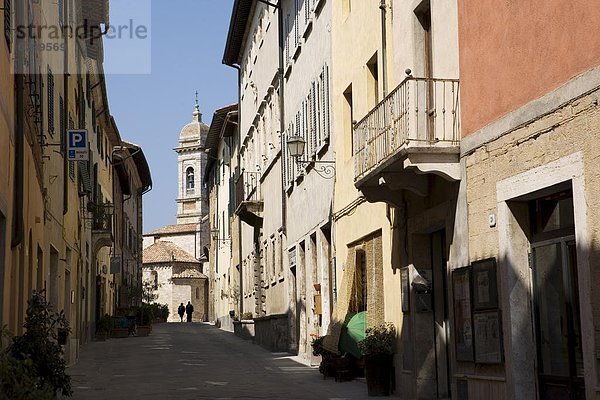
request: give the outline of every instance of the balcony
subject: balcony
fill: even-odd
[[[263,203],[260,190],[260,173],[256,172],[250,172],[242,171],[236,184],[236,206],[235,214],[239,216],[241,220],[254,227],[261,227],[263,220],[262,216],[264,203]]]
[[[95,252],[96,253],[103,247],[111,247],[113,244],[113,227],[112,220],[114,212],[114,205],[111,203],[99,203],[89,202],[87,205],[87,211],[92,215],[87,220],[92,230],[92,240]]]
[[[355,167],[355,186],[364,193],[373,187],[385,185],[400,189],[410,190],[422,196],[426,196],[428,186],[426,174],[435,174],[449,181],[460,180],[459,156],[460,140],[459,80],[452,79],[417,78],[409,76],[359,122],[355,124],[353,132],[353,152]]]

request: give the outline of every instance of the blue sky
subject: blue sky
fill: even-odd
[[[151,168],[155,188],[144,197],[144,232],[148,232],[164,225],[176,223],[177,169],[176,153],[172,149],[177,146],[179,130],[186,124],[191,122],[196,89],[199,93],[199,100],[204,122],[209,125],[215,109],[237,101],[237,75],[235,70],[221,64],[233,0],[112,0],[111,5],[111,25],[126,24],[130,19],[148,26],[144,19],[151,18],[150,35],[148,39],[135,45],[131,49],[142,68],[112,68],[113,71],[150,71],[150,74],[111,74],[111,67],[128,55],[126,47],[120,40],[105,40],[105,66],[110,109],[116,121],[123,138],[142,146]],[[151,66],[143,58],[144,47],[149,45],[145,54],[151,54]]]

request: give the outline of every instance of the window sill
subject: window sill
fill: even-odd
[[[293,54],[292,58],[295,62],[299,56],[301,52],[302,44],[300,43],[299,42]]]
[[[307,40],[310,35],[312,31],[313,25],[313,20],[311,16],[308,21],[303,34],[302,36],[304,40]]]
[[[317,2],[314,7],[314,12],[317,17],[320,13],[326,0],[317,0]]]

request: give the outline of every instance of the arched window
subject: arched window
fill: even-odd
[[[195,177],[194,170],[192,167],[188,167],[186,171],[186,188],[188,192],[193,192],[195,188]]]

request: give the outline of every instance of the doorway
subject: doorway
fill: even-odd
[[[417,383],[415,397],[426,399],[442,399],[451,397],[449,357],[449,331],[446,281],[447,265],[447,250],[445,230],[432,230],[428,233],[412,234],[412,252],[411,257],[414,267],[410,277],[411,293],[411,302],[415,304],[409,307],[415,312],[410,319],[412,326],[403,330],[410,329],[412,337],[412,343],[405,343],[405,348],[411,347],[405,355],[405,364],[409,369],[413,364]]]
[[[434,338],[436,389],[437,398],[451,398],[449,372],[448,341],[448,318],[446,270],[447,258],[446,254],[445,233],[442,229],[430,235],[431,250],[433,305],[433,318]]]
[[[534,305],[534,320],[536,335],[536,346],[538,365],[538,380],[541,399],[572,400],[585,399],[584,374],[577,266],[572,194],[568,191],[535,200],[530,203],[533,231],[531,246],[531,253]]]

